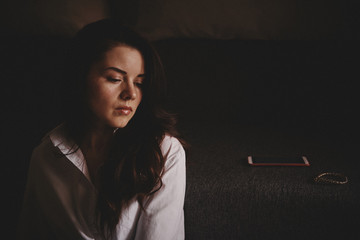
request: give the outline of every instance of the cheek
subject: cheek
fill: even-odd
[[[137,102],[137,106],[141,103],[143,95],[142,96],[142,92],[143,91],[139,90],[138,95],[136,96],[138,96],[137,100],[136,104]]]
[[[116,93],[113,89],[103,85],[99,85],[93,84],[89,89],[88,96],[88,100],[90,107],[93,111],[95,110],[96,112],[101,111],[101,112],[105,111],[109,107],[111,107],[116,99]]]
[[[142,92],[140,91],[138,92],[137,93],[137,98],[133,101],[132,102],[131,106],[136,109],[137,112],[138,110],[143,98]]]

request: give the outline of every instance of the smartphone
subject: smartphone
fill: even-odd
[[[253,166],[310,166],[310,164],[307,158],[308,157],[302,156],[291,157],[275,156],[248,156],[248,163]]]

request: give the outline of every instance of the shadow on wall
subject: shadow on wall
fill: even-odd
[[[134,26],[141,32],[152,40],[157,40],[167,38],[185,38],[248,39],[277,40],[305,40],[324,39],[337,37],[343,26],[344,1],[330,0],[299,1],[295,0],[286,1],[282,0],[267,1],[263,0],[248,1],[242,0],[229,0],[217,1],[199,0],[195,1],[191,0],[156,0],[152,1],[140,0],[92,0],[88,1],[82,0],[43,0],[37,1],[15,0],[3,3],[0,12],[2,33],[19,34],[32,34],[70,36],[87,23],[109,16],[118,17],[126,24]]]

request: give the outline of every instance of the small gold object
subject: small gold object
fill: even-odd
[[[349,182],[348,177],[340,173],[325,172],[320,174],[314,178],[314,181],[319,183],[323,183],[340,184],[345,184]]]

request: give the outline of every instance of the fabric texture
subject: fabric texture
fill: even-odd
[[[43,138],[42,142],[33,152],[30,164],[29,172],[23,207],[23,211],[20,222],[18,239],[76,239],[101,239],[96,230],[95,219],[96,190],[91,181],[84,157],[80,149],[76,149],[71,141],[64,138],[61,124]],[[177,139],[168,135],[162,140],[161,149],[166,161],[162,178],[163,187],[145,201],[144,212],[135,199],[131,201],[128,207],[124,209],[117,227],[116,239],[184,239],[184,213],[183,209],[185,190],[185,153],[183,147]]]

